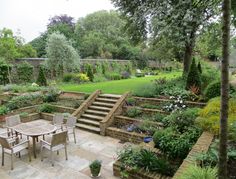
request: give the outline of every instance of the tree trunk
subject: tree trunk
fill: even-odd
[[[189,39],[190,40],[186,41],[185,46],[185,51],[183,63],[183,76],[186,76],[188,73],[191,65],[192,59],[193,50],[195,45],[196,29],[198,28],[194,27],[193,28],[190,35],[189,34]]]
[[[223,12],[223,16],[222,37],[222,53],[221,74],[221,99],[220,120],[220,137],[219,158],[219,179],[223,179],[227,178],[227,140],[228,136],[227,133],[228,115],[228,111],[229,91],[229,50],[230,30],[230,8],[231,0],[223,0],[222,10]]]
[[[183,65],[183,76],[186,76],[188,74],[192,59],[192,57],[193,49],[191,44],[187,43],[185,46],[185,51]]]

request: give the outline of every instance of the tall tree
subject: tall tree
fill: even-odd
[[[184,64],[184,69],[183,73],[187,74],[190,66],[197,32],[207,21],[217,13],[217,5],[211,1],[207,1],[204,3],[200,3],[196,4],[193,0],[172,0],[168,1],[164,0],[133,1],[125,0],[112,0],[113,2],[128,19],[129,29],[136,34],[134,34],[134,39],[138,39],[138,36],[145,37],[150,32],[154,38],[157,37],[163,33],[165,33],[171,36],[171,38],[175,40],[176,44],[183,46],[184,56],[183,62]],[[151,23],[153,28],[147,28]]]
[[[54,77],[57,76],[61,76],[66,72],[70,72],[75,68],[79,61],[79,57],[76,51],[69,42],[64,35],[57,32],[55,32],[50,35],[47,42],[47,48],[46,48],[48,59],[46,62],[49,68],[52,72],[52,76]]]
[[[228,122],[228,116],[229,88],[229,57],[230,47],[229,43],[230,39],[230,32],[231,10],[231,0],[223,0],[222,10],[223,14],[223,18],[222,19],[223,23],[222,28],[222,53],[221,74],[221,99],[220,120],[220,139],[219,160],[219,179],[223,179],[227,178],[227,152],[228,126],[227,128]]]

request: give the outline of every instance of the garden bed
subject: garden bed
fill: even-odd
[[[148,172],[143,169],[141,169],[137,171],[132,171],[132,170],[128,172],[129,174],[128,179],[171,179],[171,177],[166,176],[158,174],[159,173]],[[121,177],[122,173],[121,175],[121,163],[120,161],[116,161],[113,165],[113,175],[119,177]]]

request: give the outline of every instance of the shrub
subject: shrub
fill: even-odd
[[[122,175],[128,177],[128,173],[124,171],[130,170],[134,170],[135,171],[142,168],[146,171],[151,172],[155,172],[163,174],[168,176],[172,176],[174,172],[173,168],[170,166],[169,162],[159,157],[153,152],[149,150],[145,149],[137,148],[129,146],[127,148],[127,146],[120,151],[119,151],[118,155],[118,159],[121,163],[121,167]]]
[[[196,121],[198,125],[204,129],[205,130],[207,130],[217,135],[219,134],[220,116],[220,98],[218,97],[210,100],[204,108],[200,111],[199,116]],[[228,122],[229,131],[230,129],[231,131],[233,126],[236,121],[236,98],[234,97],[229,100]]]
[[[91,169],[92,176],[97,177],[99,175],[101,167],[101,161],[97,160],[95,160],[89,165],[90,171]]]
[[[6,106],[2,105],[1,107],[0,105],[0,115],[4,115],[8,113],[8,108]]]
[[[187,155],[190,150],[195,143],[199,136],[200,136],[201,132],[198,128],[195,128],[191,127],[193,128],[188,128],[188,130],[183,133],[180,133],[172,128],[168,128],[161,130],[157,130],[154,135],[153,137],[153,141],[154,141],[156,147],[166,154],[171,158],[175,158],[184,159]]]
[[[193,165],[190,166],[183,172],[179,178],[180,179],[217,179],[217,170],[216,168],[204,167],[203,168],[199,166]]]
[[[121,79],[121,75],[119,73],[113,72],[111,73],[106,73],[106,75],[105,75],[107,79],[112,80],[120,80]]]
[[[185,131],[190,127],[194,126],[195,120],[198,117],[200,109],[198,108],[189,108],[183,111],[176,111],[167,116],[162,120],[165,126],[176,128],[179,132],[183,133]]]
[[[220,96],[221,92],[221,83],[218,79],[217,81],[214,81],[210,83],[207,87],[204,92],[204,96],[208,99],[214,98],[215,97]],[[231,84],[230,86],[230,94],[234,93],[235,91],[234,87]]]
[[[63,80],[61,81],[66,82],[71,82],[74,76],[74,74],[70,73],[66,74],[63,75]]]
[[[30,63],[24,61],[24,62],[17,65],[17,73],[18,79],[20,83],[24,83],[31,82],[33,78],[32,79],[33,75],[33,66],[29,64]]]
[[[48,103],[49,102],[56,102],[57,101],[59,96],[59,92],[58,89],[54,88],[50,88],[44,97],[43,101]]]
[[[186,88],[187,90],[190,89],[191,86],[194,86],[199,88],[199,92],[201,92],[201,79],[200,74],[198,70],[195,62],[195,58],[193,58],[192,63],[190,67],[190,68],[187,78],[186,84]]]
[[[11,70],[10,64],[9,66],[5,61],[4,61],[0,59],[0,84],[3,84],[4,85],[8,83],[9,82],[8,69]]]
[[[52,113],[55,112],[55,107],[47,103],[43,104],[38,107],[38,112]]]
[[[93,82],[100,82],[107,81],[107,80],[103,74],[96,74],[95,73]]]
[[[43,96],[38,94],[33,94],[35,95],[25,95],[13,97],[11,100],[6,103],[6,107],[10,110],[12,110],[28,106],[31,106],[42,102],[43,100]]]
[[[88,76],[87,75],[83,73],[81,73],[73,75],[73,81],[74,81],[78,83],[88,82],[90,80]]]
[[[150,83],[146,85],[141,85],[136,88],[133,92],[133,95],[141,97],[155,97],[156,93],[156,86],[152,83]]]
[[[128,72],[122,72],[121,75],[122,80],[123,79],[127,79],[130,78],[130,73]]]
[[[157,123],[157,125],[154,125],[154,123],[149,121],[150,120],[144,120],[146,121],[142,121],[139,125],[138,123],[137,129],[139,132],[144,133],[150,136],[151,136],[155,133],[156,129],[160,128],[159,127]]]
[[[173,112],[179,110],[185,109],[187,106],[184,101],[182,97],[180,96],[174,97],[176,96],[172,96],[169,98],[173,100],[167,104],[163,106],[163,110],[169,112]]]
[[[128,108],[127,112],[126,112],[128,117],[136,117],[142,114],[142,111],[139,109],[134,107],[129,109]]]
[[[200,61],[199,62],[197,67],[200,74],[202,74],[202,69]]]
[[[47,86],[47,80],[45,76],[44,70],[40,65],[38,77],[36,83],[40,86]]]
[[[126,104],[126,105],[131,106],[135,106],[136,102],[136,99],[135,99],[131,97],[129,97],[128,99],[127,97]]]
[[[91,65],[88,65],[86,74],[91,82],[93,82],[94,76],[93,71]]]

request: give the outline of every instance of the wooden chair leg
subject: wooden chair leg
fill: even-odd
[[[19,151],[19,158],[21,158],[21,155]]]
[[[28,140],[28,150],[29,162],[31,162],[31,155],[30,142]]]

